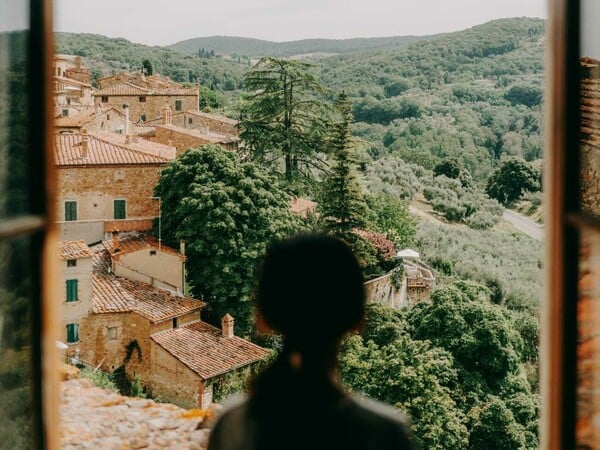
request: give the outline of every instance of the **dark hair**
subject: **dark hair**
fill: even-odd
[[[365,296],[362,272],[356,258],[349,247],[339,239],[323,235],[310,234],[298,236],[272,245],[268,250],[260,269],[256,297],[257,306],[265,321],[272,327],[283,335],[286,344],[296,349],[335,342],[346,332],[359,325],[364,316],[365,306]]]

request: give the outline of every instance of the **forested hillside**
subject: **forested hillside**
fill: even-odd
[[[485,181],[502,156],[519,156],[530,162],[541,157],[541,117],[544,25],[541,19],[502,19],[427,42],[417,43],[404,50],[355,53],[324,59],[315,68],[321,81],[332,90],[344,90],[354,102],[355,133],[367,141],[371,157],[376,159],[386,154],[392,154],[432,170],[442,157],[456,157],[462,167],[466,168],[477,181]]]
[[[213,51],[218,55],[240,55],[248,57],[275,56],[280,57],[314,53],[346,53],[373,49],[402,48],[419,41],[433,39],[434,35],[427,36],[402,36],[371,38],[337,39],[308,39],[284,42],[278,42],[249,38],[226,36],[199,37],[178,42],[167,47],[180,52],[190,54],[198,54],[199,50]]]
[[[196,55],[187,55],[165,48],[134,43],[124,39],[114,39],[99,35],[90,34],[56,33],[56,53],[79,55],[85,58],[85,63],[92,71],[94,79],[118,71],[132,71],[141,69],[142,61],[146,59],[150,61],[155,71],[178,82],[199,83],[208,88],[224,91],[232,91],[240,88],[240,84],[245,67],[231,60],[201,58]]]

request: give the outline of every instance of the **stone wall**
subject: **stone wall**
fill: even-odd
[[[236,126],[226,122],[221,121],[215,117],[205,117],[192,114],[186,112],[182,114],[174,115],[172,119],[172,124],[180,127],[223,134],[238,135],[239,133]]]
[[[173,290],[179,289],[183,293],[183,262],[180,257],[171,253],[159,252],[158,249],[145,249],[136,252],[115,256],[115,262],[114,267],[116,275],[144,282],[156,287]],[[150,254],[152,250],[155,254]]]
[[[175,100],[181,100],[183,111],[188,110],[198,110],[199,100],[198,94],[194,95],[184,95],[180,96],[172,95],[144,95],[145,101],[140,103],[140,96],[120,96],[118,95],[108,96],[108,102],[102,102],[102,96],[95,96],[95,104],[102,106],[107,105],[111,105],[121,109],[123,104],[129,104],[129,114],[132,121],[137,123],[141,116],[145,115],[147,121],[159,118],[161,117],[161,110],[166,104],[170,106],[175,113]]]
[[[406,280],[403,276],[398,287],[394,286],[392,279],[393,272],[389,272],[389,273],[374,279],[367,281],[364,285],[368,304],[369,303],[375,303],[382,304],[389,307],[396,308],[401,308],[407,304],[406,293]]]
[[[61,239],[66,240],[82,239],[87,242],[95,242],[104,238],[104,226],[100,227],[97,221],[113,220],[114,214],[114,199],[126,199],[126,214],[128,219],[146,219],[158,216],[158,202],[151,198],[154,194],[154,188],[158,181],[162,164],[142,165],[103,167],[98,166],[82,167],[59,167],[57,171],[57,219],[60,223]],[[77,221],[69,222],[65,222],[65,201],[77,201]],[[96,221],[96,227],[91,224],[79,226],[78,221]]]
[[[158,399],[162,402],[170,402],[186,408],[207,407],[212,401],[212,386],[208,386],[206,394],[204,391],[204,384],[201,378],[190,369],[156,343],[152,342],[151,353],[152,351],[152,376],[151,393],[153,397]]]
[[[197,148],[206,144],[216,143],[226,150],[235,150],[236,145],[231,143],[222,143],[216,142],[208,137],[205,137],[189,134],[184,131],[179,131],[167,126],[157,126],[156,128],[154,137],[150,138],[151,140],[162,144],[174,146],[176,148],[177,156],[179,156],[188,149],[193,148]]]
[[[206,450],[209,433],[216,413],[216,409],[204,410],[186,410],[171,404],[156,403],[152,400],[120,396],[108,390],[94,387],[88,379],[73,379],[60,384],[60,448],[64,450],[99,449],[157,449]]]

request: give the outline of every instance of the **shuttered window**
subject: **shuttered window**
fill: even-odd
[[[66,201],[65,204],[65,221],[76,221],[77,219],[77,202],[73,201]]]
[[[67,324],[66,329],[67,327],[67,343],[75,343],[79,341],[78,330],[78,324]]]
[[[78,281],[77,279],[73,279],[71,280],[67,280],[66,283],[66,296],[67,302],[73,302],[78,301]]]
[[[114,200],[114,219],[125,219],[126,217],[126,200]]]

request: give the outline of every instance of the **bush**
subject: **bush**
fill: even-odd
[[[90,380],[93,384],[95,386],[103,389],[107,389],[116,393],[120,393],[116,383],[112,375],[104,372],[100,370],[96,370],[85,367],[80,370],[80,377]]]

